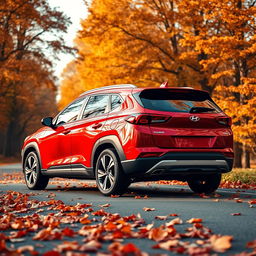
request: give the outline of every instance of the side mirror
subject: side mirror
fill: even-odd
[[[51,117],[45,117],[47,118],[43,118],[41,121],[41,123],[45,126],[47,126],[53,128],[53,122],[52,124],[53,118]]]

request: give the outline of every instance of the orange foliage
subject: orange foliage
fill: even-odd
[[[71,48],[65,46],[61,33],[66,32],[67,27],[70,23],[69,19],[60,12],[50,7],[48,1],[34,0],[0,0],[0,105],[1,109],[0,118],[0,140],[4,142],[0,146],[0,152],[3,152],[6,156],[15,154],[19,149],[22,138],[40,125],[40,119],[45,115],[55,112],[55,105],[54,107],[56,86],[52,66],[54,60],[59,52],[72,52]]]
[[[105,85],[121,83],[132,83],[142,86],[157,86],[163,81],[168,79],[170,84],[176,86],[191,86],[204,89],[212,94],[220,105],[234,120],[234,126],[235,140],[252,149],[256,147],[256,127],[255,82],[256,53],[255,18],[256,12],[255,1],[232,0],[214,1],[203,0],[199,1],[181,0],[152,0],[136,2],[129,0],[93,0],[89,5],[89,16],[82,21],[82,28],[76,39],[76,43],[78,50],[78,58],[67,67],[63,74],[64,79],[61,88],[61,96],[60,107],[64,106],[83,91]]]

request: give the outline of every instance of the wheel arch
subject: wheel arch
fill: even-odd
[[[118,157],[119,157],[120,161],[126,160],[126,156],[125,155],[121,144],[117,136],[113,135],[109,135],[100,139],[95,143],[92,151],[91,162],[91,166],[94,168],[98,155],[105,149],[110,148],[114,148],[117,153]]]
[[[39,160],[40,165],[42,168],[41,157],[38,145],[36,142],[32,142],[28,144],[27,144],[23,150],[22,153],[22,166],[24,170],[24,162],[28,154],[33,151],[36,152],[37,155]]]

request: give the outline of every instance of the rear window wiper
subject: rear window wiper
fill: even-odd
[[[206,107],[192,107],[189,112],[190,113],[200,113],[207,112],[211,112],[215,111],[215,109]]]

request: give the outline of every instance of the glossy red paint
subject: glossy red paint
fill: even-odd
[[[139,158],[143,158],[152,157],[152,153],[156,156],[161,156],[171,152],[214,152],[222,154],[233,159],[233,138],[232,131],[228,123],[225,125],[217,121],[227,117],[223,112],[217,113],[182,113],[150,110],[141,106],[131,94],[142,91],[146,88],[140,88],[108,89],[104,88],[81,95],[78,99],[85,98],[85,103],[88,96],[105,94],[110,95],[117,94],[121,97],[123,102],[115,110],[93,117],[72,121],[53,128],[49,127],[42,128],[25,140],[23,147],[23,156],[31,145],[35,143],[41,160],[41,168],[45,170],[51,167],[75,164],[81,164],[87,167],[93,167],[93,151],[97,143],[108,136],[114,136],[120,144],[126,160],[131,160]],[[159,115],[166,117],[166,121],[160,122],[156,122],[137,124],[127,121],[128,118],[138,114],[142,115],[155,116]],[[174,88],[173,93],[182,91],[187,92],[200,90]],[[200,118],[200,122],[194,122],[190,120],[191,115]],[[163,88],[160,90],[167,90],[167,88]]]

